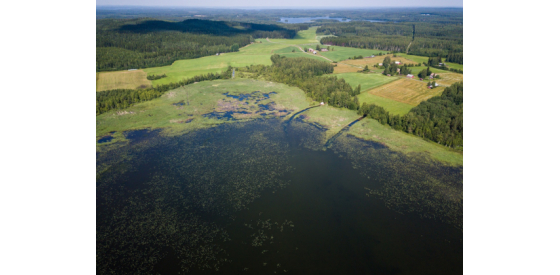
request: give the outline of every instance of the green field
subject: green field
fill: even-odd
[[[381,74],[376,74],[368,73],[370,74],[360,73],[341,73],[336,75],[337,77],[342,78],[354,88],[361,84],[361,91],[363,92],[382,85],[393,81],[398,78],[392,77],[388,77]]]
[[[270,99],[260,101],[259,104],[266,104],[271,101],[275,101],[276,105],[291,112],[306,108],[310,104],[305,95],[300,89],[277,83],[245,79],[236,79],[234,80],[225,80],[205,81],[180,88],[167,92],[160,98],[138,104],[126,109],[126,113],[114,111],[107,112],[96,117],[97,123],[97,137],[101,137],[112,131],[116,131],[118,135],[124,131],[133,129],[156,128],[165,128],[167,133],[183,132],[211,126],[224,121],[202,117],[202,114],[210,113],[214,111],[221,100],[233,100],[222,94],[227,92],[231,94],[248,93],[255,91],[260,91],[264,93],[268,93],[273,91],[277,93],[270,95]],[[176,106],[172,104],[182,101],[186,102],[183,106]],[[189,123],[180,123],[188,119],[194,119]],[[242,106],[250,109],[256,106]],[[249,118],[255,118],[248,115]]]
[[[331,48],[334,47],[334,51],[325,52],[321,52],[321,56],[322,55],[334,61],[340,61],[348,59],[351,57],[362,55],[363,56],[370,56],[373,54],[377,55],[379,52],[386,53],[387,51],[367,49],[361,49],[345,47],[337,46],[331,46]]]
[[[291,51],[297,52],[301,52],[301,51],[298,47],[294,46],[291,46],[277,50],[274,50],[275,55],[276,54],[289,53],[294,53]]]
[[[371,94],[367,92],[363,92],[357,96],[359,100],[360,104],[365,103],[371,104],[372,103],[382,107],[390,113],[394,115],[404,115],[410,111],[414,106],[404,103]]]
[[[420,56],[410,55],[399,53],[397,53],[397,56],[401,56],[412,61],[419,63],[428,62],[428,57]],[[445,62],[448,67],[451,68],[463,70],[463,65],[455,63],[451,63]]]
[[[292,53],[279,54],[282,56],[285,56],[289,58],[302,57],[310,58],[313,59],[330,63],[329,61],[321,57],[315,55],[304,53],[298,50],[298,52]]]

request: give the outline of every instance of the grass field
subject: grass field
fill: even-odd
[[[294,53],[284,53],[279,55],[284,56],[285,56],[289,58],[302,57],[310,58],[313,59],[330,63],[329,61],[323,58],[318,56],[305,53],[301,52],[298,48],[298,51]]]
[[[379,65],[378,64],[383,62],[384,58],[388,56],[391,58],[391,62],[398,61],[399,61],[403,64],[416,64],[416,63],[402,57],[392,57],[392,55],[384,55],[382,56],[377,56],[373,58],[368,58],[352,60],[348,60],[344,61],[344,63],[364,67],[367,65],[371,68],[375,65]]]
[[[432,89],[428,89],[426,84],[420,81],[403,78],[401,79],[373,89],[369,91],[370,94],[382,97],[396,101],[414,106],[417,106],[421,102],[437,95],[440,95],[444,89],[444,87],[439,87]]]
[[[410,55],[399,53],[397,53],[397,56],[403,57],[407,59],[411,60],[417,63],[428,62],[428,57],[420,56]],[[456,63],[445,62],[447,66],[451,68],[463,70],[463,65]]]
[[[223,94],[227,92],[231,94],[250,93],[254,91],[260,91],[264,93],[268,93],[273,91],[277,93],[270,95],[270,99],[260,101],[259,104],[266,104],[271,101],[275,102],[277,107],[295,112],[311,105],[305,95],[300,89],[277,83],[245,79],[236,79],[234,80],[225,80],[205,81],[180,88],[165,93],[162,97],[146,102],[140,103],[126,109],[126,113],[114,111],[108,112],[97,116],[96,136],[101,137],[112,131],[120,133],[127,130],[150,128],[164,128],[168,134],[179,133],[211,126],[223,122],[213,119],[202,117],[203,114],[212,113],[222,100],[237,102],[237,99],[228,98]],[[176,106],[172,104],[182,101],[186,103],[182,106]],[[193,120],[189,123],[180,123],[189,119]]]
[[[149,87],[153,84],[147,78],[147,73],[142,70],[135,70],[133,71],[102,72],[96,73],[96,91],[100,91],[116,89],[135,89],[141,87]]]
[[[276,50],[274,50],[274,53],[277,54],[289,53],[293,53],[292,51],[294,51],[294,53],[300,52],[302,51],[297,47],[295,46],[290,46],[288,47]]]
[[[364,119],[351,127],[348,133],[357,137],[382,143],[389,147],[390,149],[408,154],[422,154],[427,153],[431,158],[453,166],[463,166],[463,157],[462,153],[458,153],[436,143],[422,139],[413,135],[398,131],[395,130],[386,125],[381,125],[378,121],[371,119]]]
[[[334,47],[334,51],[325,52],[321,52],[321,56],[322,55],[334,61],[340,61],[348,59],[348,58],[361,55],[365,57],[366,56],[370,56],[373,54],[377,55],[379,52],[386,53],[386,51],[367,49],[361,49],[345,47],[337,46],[331,46],[331,48]]]
[[[362,70],[362,69],[342,63],[337,63],[333,73],[336,74],[344,73],[357,72]]]
[[[361,91],[363,92],[396,80],[398,79],[395,77],[388,77],[381,74],[376,74],[368,73],[370,74],[358,73],[342,73],[335,76],[342,78],[354,88],[361,84]]]
[[[390,149],[408,154],[424,154],[433,159],[452,166],[463,166],[463,158],[462,154],[448,149],[440,145],[403,132],[392,129],[390,126],[382,125],[377,121],[372,119],[364,119],[351,127],[347,133],[366,140],[371,140],[382,143],[390,148]],[[359,117],[355,111],[327,106],[311,109],[305,113],[306,121],[318,123],[328,128],[325,141],[337,133],[344,127]]]
[[[399,102],[391,99],[386,98],[371,94],[367,92],[364,92],[357,96],[359,100],[360,104],[365,103],[371,104],[372,103],[382,107],[390,113],[394,115],[403,115],[409,112],[414,106],[404,103]]]
[[[454,73],[441,73],[440,75],[439,73],[440,79],[436,79],[436,82],[443,85],[449,86],[456,82],[464,81],[463,80],[463,76],[462,74]]]

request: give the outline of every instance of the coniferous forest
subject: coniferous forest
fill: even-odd
[[[307,29],[307,25],[301,25],[282,27],[275,25],[270,25],[235,22],[226,22],[191,19],[180,22],[171,22],[159,20],[137,19],[127,20],[106,19],[97,21],[96,40],[96,71],[107,71],[144,68],[168,65],[179,59],[191,59],[221,53],[238,51],[240,47],[250,44],[256,38],[293,38],[299,30]]]

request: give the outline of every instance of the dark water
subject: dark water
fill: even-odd
[[[462,274],[462,168],[450,168],[433,163],[421,157],[409,157],[396,153],[377,143],[341,134],[325,151],[325,130],[308,124],[303,119],[295,119],[288,124],[275,119],[264,119],[250,122],[226,124],[172,138],[152,136],[155,131],[127,134],[145,137],[134,144],[98,155],[97,204],[97,270],[99,274],[114,272],[122,274],[250,274]]]
[[[351,19],[343,18],[323,17],[303,17],[295,18],[285,17],[281,17],[279,21],[277,22],[288,23],[286,24],[306,23],[312,22],[315,20],[323,19],[336,20],[340,22],[348,22],[352,21]],[[358,21],[379,22],[384,22],[386,21],[374,20],[358,20]]]
[[[111,136],[105,136],[101,138],[98,141],[98,143],[104,143],[109,142],[114,138]]]

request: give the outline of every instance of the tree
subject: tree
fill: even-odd
[[[319,51],[321,50],[320,44],[319,46],[317,43],[316,48],[316,50]]]
[[[327,50],[330,51],[330,46],[327,46]]]
[[[391,60],[389,56],[386,56],[383,61],[382,63],[385,68],[388,68],[390,66],[391,62]]]
[[[363,70],[365,72],[369,71],[368,65],[367,64]]]
[[[361,84],[359,84],[357,88],[355,90],[354,94],[356,94],[356,95],[361,93]]]

